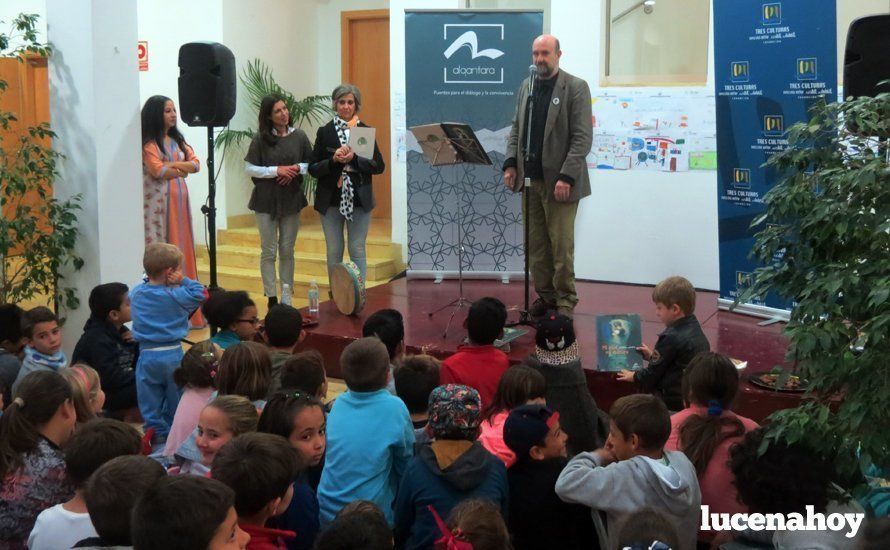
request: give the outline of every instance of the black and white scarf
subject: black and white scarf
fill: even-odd
[[[340,202],[339,211],[344,218],[349,221],[353,220],[354,200],[354,188],[348,172],[344,167],[342,174],[341,198]],[[347,122],[336,116],[333,120],[341,146],[348,145],[348,138],[346,133],[349,128]]]

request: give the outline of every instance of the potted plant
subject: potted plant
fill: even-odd
[[[790,147],[770,158],[766,165],[778,171],[781,180],[763,197],[767,210],[751,224],[760,228],[752,254],[764,266],[756,270],[753,285],[740,299],[746,301],[771,292],[795,302],[784,333],[790,340],[786,358],[809,383],[805,401],[798,407],[771,414],[766,445],[775,440],[803,443],[832,460],[850,488],[867,468],[884,469],[890,466],[890,237],[890,148],[890,94],[884,93],[874,98],[864,97],[831,104],[820,102],[811,111],[811,120],[794,125],[788,132]]]
[[[283,98],[295,125],[301,127],[306,123],[318,123],[326,119],[331,113],[329,96],[320,95],[310,96],[300,100],[280,86],[273,77],[271,69],[257,58],[248,62],[240,78],[247,92],[249,102],[254,110],[255,116],[258,114],[262,98],[273,93]],[[250,141],[256,133],[256,129],[239,130],[226,128],[217,135],[216,147],[224,150],[229,147],[241,145],[243,141]],[[306,173],[303,177],[304,191],[311,205],[316,183],[312,176]]]
[[[78,233],[77,213],[80,209],[80,195],[61,201],[52,196],[52,186],[58,176],[57,163],[64,157],[51,148],[51,140],[57,136],[46,122],[23,129],[15,113],[0,109],[0,126],[7,136],[0,136],[0,202],[3,214],[0,218],[0,303],[18,303],[40,296],[52,297],[54,303],[73,309],[79,304],[73,288],[65,286],[61,272],[69,269],[80,270],[84,261],[73,252]],[[38,15],[20,14],[14,19],[10,33],[0,33],[0,58],[17,58],[21,63],[29,56],[47,57],[51,52],[49,47],[38,40],[36,26]],[[0,94],[5,93],[9,83],[0,80]],[[21,45],[10,48],[13,41],[20,41]]]

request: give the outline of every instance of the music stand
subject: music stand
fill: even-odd
[[[431,166],[452,165],[452,185],[457,186],[456,166],[462,164],[492,165],[492,163],[471,127],[467,124],[443,122],[412,127],[410,130],[416,138],[426,159]],[[459,215],[458,226],[459,297],[427,314],[429,318],[448,307],[455,306],[443,333],[445,339],[457,310],[469,305],[471,301],[465,298],[463,292],[463,227],[465,219],[464,209],[460,205],[460,198],[458,204]]]

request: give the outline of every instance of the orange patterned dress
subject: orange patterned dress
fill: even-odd
[[[181,177],[170,179],[163,178],[168,169],[163,163],[186,161],[193,163],[200,170],[200,163],[191,147],[186,144],[186,151],[181,151],[177,143],[169,137],[165,137],[163,152],[153,140],[143,145],[143,176],[145,245],[160,242],[174,244],[183,252],[183,273],[189,278],[198,280],[195,252],[195,242],[186,179]],[[206,324],[199,309],[190,319],[191,328],[200,328]]]

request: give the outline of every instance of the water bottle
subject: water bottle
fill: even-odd
[[[289,284],[283,284],[282,289],[281,304],[290,306],[292,303],[292,290]]]
[[[319,312],[319,290],[317,282],[313,279],[310,284],[308,293],[309,307],[309,315],[313,320],[318,318]]]

